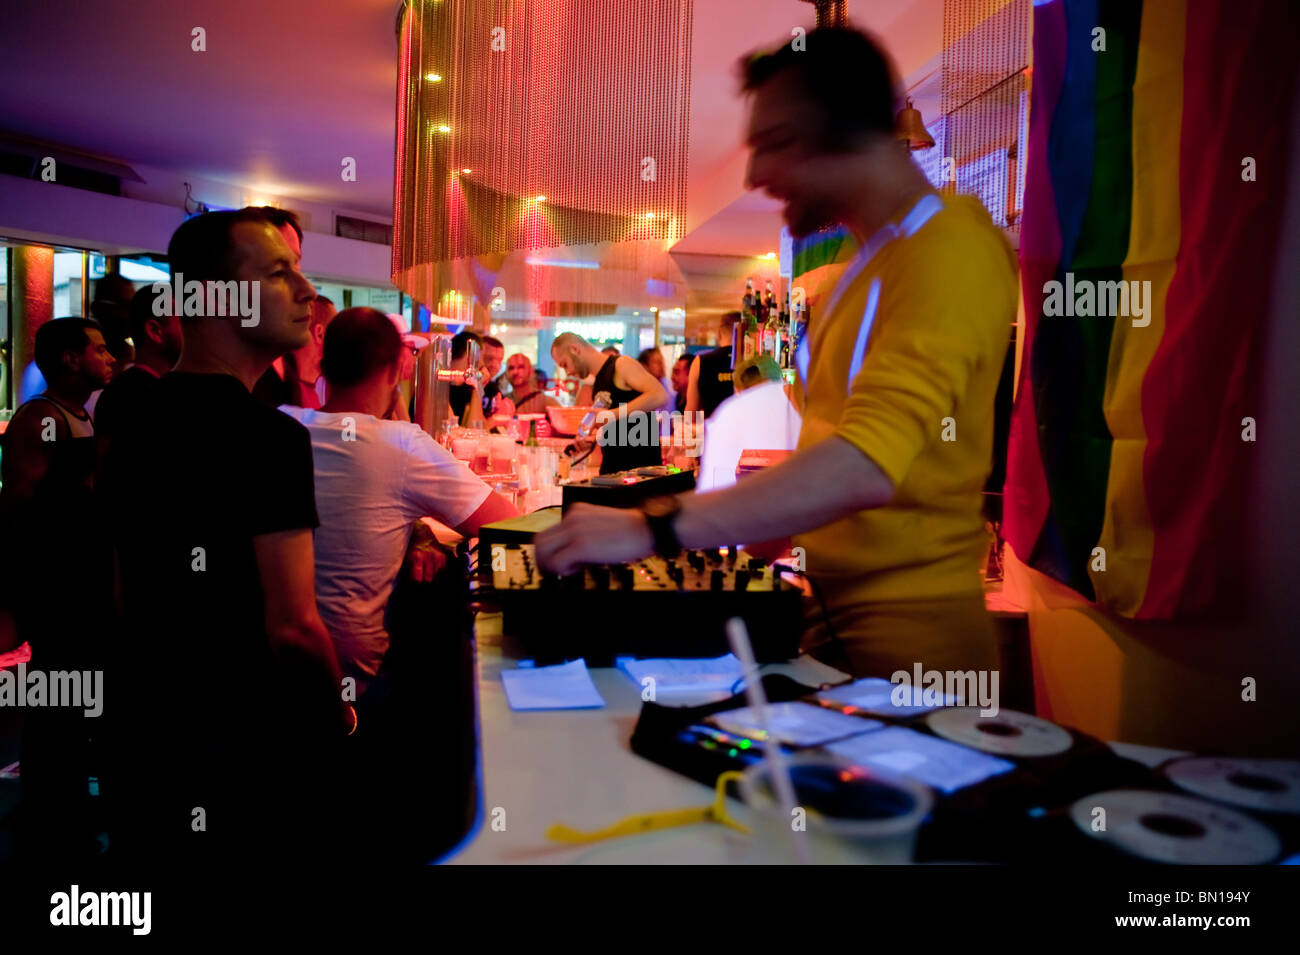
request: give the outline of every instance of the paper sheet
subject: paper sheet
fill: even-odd
[[[651,679],[656,692],[668,694],[690,691],[722,691],[724,696],[731,695],[731,688],[742,676],[742,668],[738,659],[732,653],[713,659],[644,659],[620,658],[616,665],[640,687],[646,687],[645,679]]]
[[[501,676],[511,710],[527,710],[598,708],[605,707],[605,702],[593,684],[584,660],[580,659],[565,664],[545,667],[525,668],[502,671]]]

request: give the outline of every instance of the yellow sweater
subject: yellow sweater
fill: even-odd
[[[918,211],[932,210],[928,220],[905,208],[894,221],[901,231],[868,260],[827,313],[813,316],[808,333],[810,349],[800,449],[837,434],[867,455],[896,486],[889,505],[859,512],[795,539],[806,550],[806,567],[833,604],[933,599],[980,593],[978,569],[989,544],[981,515],[981,493],[991,467],[994,399],[1017,306],[1017,269],[1013,252],[984,209],[973,198],[930,195]],[[874,302],[874,317],[860,357],[859,343],[864,314]],[[818,493],[814,481],[806,493]],[[859,369],[850,381],[856,358]]]

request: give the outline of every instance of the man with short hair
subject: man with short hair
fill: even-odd
[[[485,423],[482,402],[476,399],[476,395],[481,394],[479,382],[475,378],[474,383],[452,384],[449,388],[449,401],[452,414],[461,424],[471,426]],[[453,337],[450,370],[463,371],[470,367],[471,352],[480,347],[482,339],[476,334],[466,328]]]
[[[49,672],[98,670],[111,615],[111,554],[98,528],[104,518],[92,495],[96,458],[93,417],[84,409],[90,394],[111,380],[114,361],[97,322],[72,316],[41,324],[35,335],[35,361],[46,382],[46,388],[17,409],[3,436],[0,499],[0,540],[4,541],[0,581],[0,614],[9,615],[19,639],[30,643],[33,669]],[[27,713],[22,740],[22,853],[63,861],[93,852],[86,794],[91,768],[89,742],[95,721],[83,719],[83,710],[64,707],[36,707]]]
[[[560,403],[537,386],[535,370],[530,359],[522,353],[517,353],[510,356],[506,365],[506,377],[511,387],[509,395],[517,414],[527,414],[544,413],[546,408]]]
[[[994,402],[1018,299],[1015,255],[976,198],[937,194],[893,133],[897,97],[888,57],[869,37],[853,29],[811,30],[801,51],[786,44],[743,61],[744,89],[750,95],[748,184],[783,201],[785,221],[796,238],[838,222],[852,230],[860,250],[825,305],[816,312],[800,347],[803,421],[797,454],[730,489],[646,503],[642,512],[577,505],[536,541],[540,564],[563,574],[582,562],[630,561],[650,553],[778,538],[793,534],[826,605],[827,627],[812,618],[806,634],[811,642],[833,626],[859,675],[888,676],[897,670],[990,670],[998,667],[998,649],[977,573],[988,546],[981,510],[982,492],[991,467]]]
[[[95,409],[96,436],[103,442],[109,439],[120,422],[137,414],[141,405],[149,401],[157,381],[174,367],[180,357],[183,342],[180,321],[173,308],[154,307],[160,292],[151,285],[137,291],[131,303],[130,332],[134,347],[134,360],[114,376],[101,395]]]
[[[178,227],[167,249],[173,273],[200,284],[240,282],[241,298],[256,296],[257,316],[182,315],[184,346],[177,368],[160,379],[147,412],[117,428],[104,463],[104,484],[119,569],[125,632],[114,680],[123,744],[106,785],[121,813],[114,845],[125,857],[246,858],[248,853],[321,854],[331,790],[320,783],[333,764],[337,742],[356,725],[354,713],[341,697],[338,663],[315,603],[312,534],[317,525],[309,434],[298,422],[258,402],[249,391],[276,358],[308,343],[314,289],[299,270],[299,257],[264,210],[245,209],[197,215]],[[134,516],[147,510],[166,518],[141,524]]]
[[[384,614],[411,538],[413,523],[429,516],[471,538],[483,524],[516,515],[515,506],[491,489],[414,423],[382,420],[397,381],[403,344],[395,327],[383,313],[367,308],[352,308],[338,314],[326,334],[323,371],[329,386],[329,399],[319,411],[285,406],[281,410],[303,423],[311,434],[317,505],[321,520],[314,541],[317,603],[330,632],[345,675],[353,677],[360,692],[376,677],[389,645],[390,624]]]
[[[654,413],[666,403],[667,395],[662,383],[631,356],[605,355],[580,336],[565,331],[556,337],[551,347],[552,358],[566,373],[582,378],[595,374],[592,390],[593,397],[609,393],[612,416],[601,432],[598,440],[602,450],[601,474],[662,464],[662,456],[659,440],[660,429]],[[581,451],[587,441],[580,439],[576,442]]]
[[[500,377],[505,356],[504,344],[497,338],[490,336],[482,336],[480,340],[481,347],[480,356],[480,367],[483,377],[482,402],[484,415],[489,416],[495,413],[514,413],[513,405],[507,406],[500,400],[502,393]]]
[[[691,368],[693,363],[691,356],[683,354],[674,363],[671,374],[671,383],[675,397],[674,410],[678,413],[683,413],[686,409]]]
[[[285,376],[284,380],[290,391],[290,398],[284,403],[298,407],[319,408],[325,400],[325,381],[321,373],[321,364],[324,337],[329,324],[336,312],[333,302],[328,297],[317,295],[312,304],[312,314],[309,326],[310,339],[307,344],[284,357]]]
[[[801,416],[790,398],[781,369],[770,354],[760,354],[741,361],[735,371],[735,394],[721,403],[706,423],[700,469],[696,487],[698,491],[714,490],[736,484],[736,468],[745,450],[796,450],[801,428]]]
[[[297,401],[297,388],[289,381],[285,355],[275,359],[253,388],[253,396],[268,407],[277,408],[282,404]],[[245,207],[260,213],[277,229],[292,252],[301,259],[304,232],[295,212],[271,206]]]
[[[131,349],[126,338],[130,335],[130,309],[136,291],[135,285],[119,272],[110,272],[96,282],[90,308],[91,315],[99,324],[110,352],[120,367],[131,359]]]

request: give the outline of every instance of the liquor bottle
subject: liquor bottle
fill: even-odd
[[[757,296],[754,289],[753,282],[753,278],[748,278],[746,284],[743,302],[742,314],[746,321],[757,305]]]
[[[777,353],[778,317],[779,311],[774,298],[769,306],[767,323],[763,326],[761,352],[775,357]]]
[[[524,444],[525,447],[539,447],[536,424],[537,424],[536,418],[531,418],[529,422],[529,432]]]
[[[763,311],[765,315],[775,304],[775,297],[770,279],[766,283],[763,301]]]

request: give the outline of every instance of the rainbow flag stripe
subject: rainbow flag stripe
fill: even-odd
[[[805,289],[806,303],[812,308],[828,297],[840,275],[857,250],[857,244],[849,230],[843,226],[823,230],[793,241],[792,287],[801,287]]]
[[[1292,4],[1201,0],[1053,0],[1036,3],[1027,184],[1020,254],[1026,318],[1023,359],[1009,445],[1004,530],[1018,557],[1119,615],[1166,620],[1232,606],[1246,593],[1247,497],[1255,446],[1243,419],[1255,418],[1285,186],[1300,23]]]

